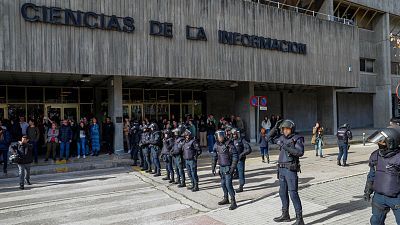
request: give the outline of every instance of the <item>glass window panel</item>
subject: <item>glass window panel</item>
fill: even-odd
[[[6,111],[5,107],[0,107],[0,120],[2,120],[6,119],[5,116]]]
[[[195,116],[199,116],[203,114],[202,111],[202,104],[194,104],[194,114]]]
[[[143,108],[142,110],[142,105],[132,105],[131,108],[131,118],[132,120],[136,120],[140,122],[141,122],[143,118],[142,119],[142,114]]]
[[[64,103],[78,103],[78,89],[76,88],[63,88],[61,94]],[[76,119],[76,114],[75,117]]]
[[[26,102],[25,95],[25,87],[17,87],[9,86],[8,89],[8,102],[13,103],[24,103]]]
[[[142,103],[143,101],[143,89],[131,89],[130,92],[130,99],[132,103]]]
[[[145,119],[148,119],[149,121],[156,120],[156,104],[146,104],[144,105]]]
[[[360,71],[365,72],[366,71],[365,68],[365,59],[360,59]]]
[[[94,95],[93,88],[81,88],[80,91],[80,103],[93,103],[94,99]]]
[[[38,87],[28,87],[27,90],[27,102],[30,103],[42,103],[44,102],[43,95],[44,88]]]
[[[180,103],[181,101],[180,90],[170,90],[169,93],[169,102],[174,103]]]
[[[28,111],[27,117],[29,119],[27,120],[32,119],[37,123],[42,121],[43,120],[44,112],[44,105],[42,104],[28,104],[27,107],[27,113]]]
[[[24,104],[11,104],[9,105],[8,106],[8,118],[11,120],[18,120],[19,122],[19,117],[22,116],[26,117],[26,105]]]
[[[80,104],[80,119],[81,119],[85,117],[88,119],[92,118],[94,116],[93,109],[93,105],[91,104]]]
[[[108,93],[107,89],[102,89],[101,92],[101,100],[102,104],[103,102],[107,103],[108,101]]]
[[[374,61],[372,60],[366,60],[365,62],[366,72],[373,73],[374,71]]]
[[[167,104],[161,104],[157,105],[157,113],[159,120],[160,118],[165,119],[169,117],[169,105]]]
[[[125,104],[130,102],[130,94],[129,89],[123,89],[122,91],[123,99],[123,103],[125,103]]]
[[[193,115],[193,111],[192,111],[193,109],[191,104],[182,104],[182,115],[183,115],[185,119],[189,116],[192,116]]]
[[[204,92],[200,91],[194,91],[193,93],[193,97],[194,103],[201,103],[204,96]]]
[[[157,93],[157,102],[161,103],[165,103],[168,102],[168,90],[158,90]]]
[[[182,91],[181,95],[182,97],[182,103],[188,103],[192,102],[192,91]]]
[[[6,103],[6,93],[7,89],[6,86],[0,86],[0,103]]]
[[[178,104],[171,104],[170,107],[170,119],[171,121],[175,121],[179,122],[181,117],[180,105]]]
[[[61,103],[61,88],[46,88],[45,91],[45,102],[48,103]]]
[[[125,118],[129,118],[129,106],[128,105],[124,105],[123,108],[123,117]]]
[[[147,102],[156,102],[156,92],[157,94],[156,90],[145,90],[144,93],[144,101]]]

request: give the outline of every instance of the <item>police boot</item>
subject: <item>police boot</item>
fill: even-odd
[[[347,167],[348,165],[346,162],[346,160],[343,160],[343,167]]]
[[[231,204],[229,208],[229,210],[233,210],[237,208],[237,206],[236,201],[234,196],[232,199],[231,197]]]
[[[339,160],[337,160],[337,165],[340,166],[341,166],[341,161]]]
[[[265,163],[265,157],[266,156],[262,155],[262,162]]]
[[[218,205],[225,205],[230,203],[228,197],[224,197],[224,199],[222,201],[218,202]]]
[[[185,181],[183,180],[178,186],[178,188],[186,187]]]
[[[270,163],[270,159],[269,154],[266,155],[267,159],[267,163],[269,164]]]
[[[175,179],[174,184],[180,184],[180,177],[178,176],[176,180]]]
[[[157,169],[154,175],[154,177],[158,177],[161,176],[161,172],[160,169]]]
[[[169,183],[175,183],[174,174],[172,173],[170,177],[170,179]]]
[[[188,184],[187,188],[188,190],[192,190],[194,188],[194,184],[192,182],[190,186]]]
[[[170,180],[170,174],[168,171],[166,177],[162,178],[162,180]]]
[[[195,184],[192,190],[192,192],[196,192],[200,190],[199,189],[198,184]]]
[[[301,211],[300,213],[296,213],[296,222],[292,225],[303,225],[305,224],[303,218]]]
[[[150,168],[150,172],[148,173],[152,174],[156,174],[156,168],[153,172]]]
[[[274,218],[273,220],[276,222],[290,222],[290,218],[289,211],[287,210],[282,210],[282,215],[279,217]]]
[[[243,191],[243,185],[240,185],[238,189],[236,189],[236,193],[244,192]]]

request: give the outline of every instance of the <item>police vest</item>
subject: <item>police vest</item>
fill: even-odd
[[[230,145],[217,143],[216,146],[216,151],[218,159],[218,164],[221,166],[230,166],[232,163],[232,148]]]
[[[343,141],[343,142],[347,143],[348,139],[348,130],[345,128],[340,128],[337,133],[337,137],[339,141]]]
[[[164,139],[163,141],[163,145],[162,149],[161,154],[168,155],[169,155],[172,149],[174,144],[173,139],[174,138],[167,138],[169,139]]]
[[[400,153],[397,154],[389,158],[385,158],[379,155],[379,150],[378,150],[371,154],[370,162],[370,166],[375,166],[375,176],[373,186],[373,190],[378,193],[390,197],[397,197],[400,193]]]
[[[184,142],[182,147],[183,149],[183,158],[186,160],[192,160],[198,157],[197,151],[198,150],[197,146],[194,146],[197,144],[195,139],[190,139],[192,140],[186,141]]]
[[[179,137],[175,139],[174,144],[172,151],[173,155],[180,155],[182,152],[182,148],[184,139],[183,137]]]
[[[279,145],[284,146],[290,146],[293,148],[295,148],[297,142],[299,141],[303,141],[303,137],[298,135],[293,135],[290,137],[286,137],[283,135],[281,135],[278,139],[278,141]],[[291,155],[283,149],[281,149],[280,152],[278,162],[281,163],[286,163],[299,161],[299,158]]]

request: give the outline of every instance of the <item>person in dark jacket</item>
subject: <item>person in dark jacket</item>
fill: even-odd
[[[103,139],[105,146],[106,149],[109,155],[113,154],[114,152],[113,148],[114,134],[114,126],[112,122],[110,117],[108,117],[107,116],[106,121],[103,126]]]
[[[337,136],[338,142],[339,152],[337,160],[337,164],[338,166],[342,166],[341,161],[343,158],[343,165],[344,167],[347,166],[347,161],[349,145],[349,140],[353,139],[352,138],[352,132],[350,131],[350,127],[348,124],[344,124],[339,128],[337,132]]]
[[[72,142],[72,137],[73,135],[72,130],[69,124],[68,125],[68,120],[64,119],[63,122],[63,123],[59,130],[59,138],[58,138],[60,145],[60,160],[64,160],[63,159],[65,153],[65,159],[68,160],[69,158],[70,143]]]
[[[235,191],[238,193],[243,192],[243,188],[245,183],[245,166],[246,156],[250,154],[252,150],[248,142],[241,136],[240,131],[238,128],[234,128],[231,130],[232,136],[232,141],[237,151],[238,156],[238,160],[236,170],[236,174],[238,175],[239,181],[239,188]]]
[[[29,122],[29,127],[27,128],[26,135],[29,137],[30,143],[31,144],[33,148],[34,158],[34,162],[37,163],[38,163],[38,144],[40,137],[40,131],[38,127],[36,125],[34,120],[30,119]]]
[[[29,137],[25,135],[21,138],[21,141],[17,143],[12,146],[11,147],[12,154],[20,155],[19,156],[17,162],[16,162],[18,166],[19,172],[20,189],[23,190],[24,188],[25,180],[28,185],[31,185],[30,178],[30,170],[31,164],[33,161],[33,149],[31,144],[29,144]]]
[[[79,125],[76,132],[75,137],[77,144],[77,156],[78,160],[81,156],[84,158],[86,158],[87,153],[88,155],[88,150],[86,147],[86,142],[88,138],[89,132],[87,127],[82,120],[79,124]]]
[[[9,132],[1,127],[0,128],[0,154],[2,155],[3,159],[3,170],[4,174],[7,174],[8,154],[9,146],[11,142],[11,138]]]
[[[262,162],[265,163],[265,157],[267,158],[267,162],[270,163],[269,152],[269,148],[268,141],[266,139],[267,132],[265,128],[261,128],[260,137],[258,142],[260,145],[260,153],[262,158]]]
[[[210,153],[213,151],[214,146],[215,142],[215,138],[214,135],[216,130],[216,126],[215,121],[212,115],[210,114],[209,118],[207,119],[207,123],[206,128],[207,126],[207,139],[208,149]]]
[[[22,130],[18,120],[11,120],[10,135],[11,133],[11,142],[17,142],[21,140],[22,136]]]

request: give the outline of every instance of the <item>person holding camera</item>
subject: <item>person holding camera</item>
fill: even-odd
[[[12,145],[10,148],[13,156],[12,158],[14,163],[17,163],[19,171],[20,189],[23,190],[24,188],[25,180],[28,185],[31,185],[30,180],[30,170],[31,164],[33,161],[33,147],[29,142],[29,137],[25,134],[21,139],[21,141]]]

